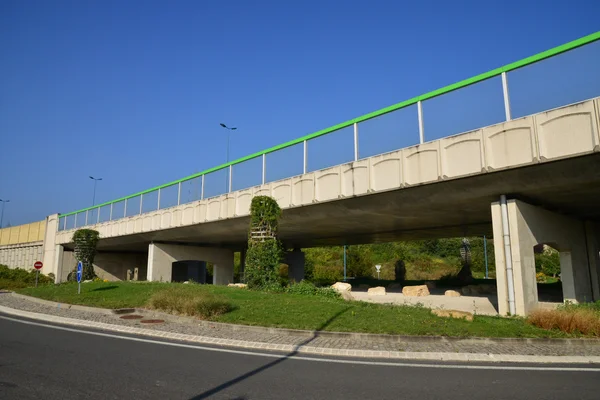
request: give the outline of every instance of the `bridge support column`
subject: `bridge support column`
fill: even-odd
[[[587,247],[588,251],[588,257],[590,268],[590,275],[592,286],[593,300],[596,301],[600,300],[600,223],[586,222],[585,226],[586,230]]]
[[[287,252],[285,256],[284,261],[288,266],[288,277],[292,280],[299,282],[304,279],[305,273],[305,254],[299,249],[295,249],[291,252]]]
[[[204,261],[212,263],[214,268],[213,275],[213,283],[219,285],[225,285],[229,283],[233,283],[234,259],[233,251],[228,249],[203,247],[192,245],[157,243],[151,243],[149,246],[148,255],[147,278],[150,281],[155,281],[170,282],[172,278],[172,273],[173,263],[179,261]]]
[[[41,272],[45,274],[53,273],[55,277],[55,283],[58,283],[62,281],[63,258],[64,246],[56,244],[56,237],[58,229],[59,214],[54,214],[46,217],[46,230],[44,236],[43,255],[43,259],[42,261],[44,265]]]
[[[508,236],[503,230],[501,206],[499,202],[492,203],[491,210],[493,224],[499,315],[509,315],[509,291],[511,286],[508,281],[507,267],[505,259],[505,237],[509,238],[512,273],[512,286],[514,291],[515,311],[517,315],[525,316],[537,306],[538,300],[534,252],[534,246],[540,244],[549,244],[560,252],[561,274],[564,301],[581,302],[593,300],[587,244],[586,230],[583,222],[533,206],[518,200],[508,200],[506,204],[508,219]]]

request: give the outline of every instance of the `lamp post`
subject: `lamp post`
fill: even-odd
[[[3,218],[5,203],[9,203],[10,201],[11,200],[6,200],[0,199],[0,201],[2,204],[2,208],[0,212],[0,228],[4,227],[3,226]]]
[[[99,181],[103,179],[101,178],[94,178],[93,176],[89,176],[90,179],[94,180],[93,198],[93,201],[92,206],[96,205],[95,204],[95,200],[96,188],[97,181]]]
[[[236,130],[238,128],[236,127],[229,127],[225,124],[220,122],[220,126],[226,129],[227,131],[227,142],[226,159],[226,163],[230,162],[229,161],[230,143],[230,131]],[[227,172],[226,179],[226,194],[228,191],[228,186],[229,172]]]

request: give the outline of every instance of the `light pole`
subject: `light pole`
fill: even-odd
[[[4,227],[3,226],[3,218],[5,203],[11,202],[9,201],[11,200],[6,200],[0,199],[0,201],[2,204],[2,208],[0,212],[0,228]]]
[[[96,187],[97,181],[99,181],[103,179],[101,178],[94,178],[93,176],[89,176],[90,179],[94,180],[93,200],[92,206],[96,205],[95,204],[95,199]]]
[[[226,163],[230,162],[229,161],[230,141],[230,131],[236,130],[238,128],[236,127],[229,127],[225,124],[220,122],[220,126],[226,129],[227,129],[227,144],[226,159]],[[228,191],[228,178],[229,172],[227,172],[226,175],[226,194]]]

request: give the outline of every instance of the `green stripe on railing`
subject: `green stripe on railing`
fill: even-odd
[[[351,126],[355,123],[362,122],[417,103],[429,99],[451,92],[500,75],[504,72],[508,72],[543,60],[596,41],[600,39],[600,31],[589,35],[504,66],[478,75],[393,105],[381,109],[330,127],[293,140],[249,155],[186,177],[172,182],[114,200],[97,205],[61,215],[60,217],[65,217],[112,204],[175,185],[243,162],[275,151],[280,150],[329,133]]]

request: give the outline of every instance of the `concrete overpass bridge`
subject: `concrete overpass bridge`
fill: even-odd
[[[291,275],[297,279],[303,276],[303,253],[299,250],[305,247],[486,234],[494,238],[499,312],[524,315],[537,305],[537,296],[533,247],[541,243],[550,244],[560,251],[564,299],[575,301],[589,301],[600,298],[600,97],[594,97],[518,118],[512,118],[508,73],[580,48],[598,45],[599,32],[581,39],[438,90],[284,144],[161,186],[82,210],[47,217],[43,245],[44,273],[54,272],[57,281],[63,280],[74,265],[72,235],[75,230],[85,226],[99,231],[101,236],[96,266],[116,279],[124,279],[127,269],[137,267],[148,280],[170,281],[174,262],[189,260],[202,260],[214,263],[214,284],[226,284],[233,280],[233,251],[244,251],[249,221],[249,206],[253,195],[268,195],[276,199],[284,211],[280,227],[280,238],[291,251],[287,257]],[[427,141],[426,122],[423,106],[426,101],[495,78],[499,80],[498,94],[503,100],[505,121],[462,133]],[[415,108],[419,131],[417,144],[365,158],[359,157],[358,143],[362,123],[410,107]],[[353,130],[354,161],[315,171],[307,170],[308,141],[344,129]],[[266,181],[267,155],[292,146],[303,146],[303,173],[271,182]],[[234,166],[256,159],[262,163],[262,184],[233,191]],[[228,190],[220,195],[204,198],[205,178],[218,170],[228,170]],[[201,186],[199,198],[182,202],[182,186],[195,179]],[[165,203],[165,193],[176,194],[176,204]]]

